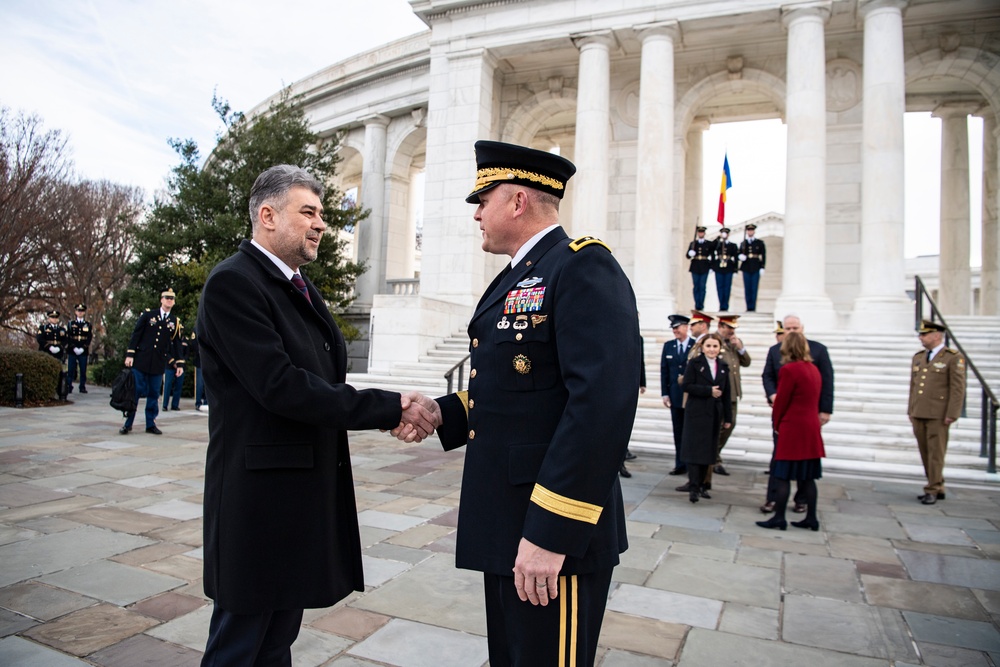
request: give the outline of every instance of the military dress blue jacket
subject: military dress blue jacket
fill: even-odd
[[[522,536],[543,549],[566,555],[562,574],[582,574],[615,566],[627,545],[622,497],[617,474],[628,444],[636,410],[640,368],[638,319],[634,291],[621,268],[603,242],[586,238],[571,242],[561,227],[545,235],[513,270],[503,272],[493,280],[476,308],[469,325],[471,364],[468,391],[439,398],[445,422],[437,431],[446,451],[467,444],[458,525],[456,560],[457,567],[510,576]]]

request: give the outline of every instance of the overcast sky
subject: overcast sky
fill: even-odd
[[[5,27],[0,59],[0,105],[40,114],[47,129],[60,129],[67,134],[79,175],[92,179],[105,179],[142,186],[149,197],[162,186],[178,158],[166,142],[168,138],[195,139],[205,155],[212,148],[221,125],[210,105],[214,90],[237,111],[247,111],[286,86],[342,59],[427,28],[412,12],[407,0],[268,0],[169,0],[0,0],[0,24]],[[777,120],[713,125],[704,138],[705,198],[703,220],[714,221],[723,154],[728,150],[733,178],[727,209],[727,221],[746,219],[767,212],[784,210],[785,129]],[[908,257],[938,253],[940,120],[907,115],[907,230],[904,250]],[[981,120],[974,119],[970,140],[972,193],[972,264],[979,265],[980,239]]]

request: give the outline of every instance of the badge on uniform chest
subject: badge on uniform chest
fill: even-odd
[[[508,314],[523,313],[540,311],[544,300],[545,286],[511,290],[506,296],[503,313]]]

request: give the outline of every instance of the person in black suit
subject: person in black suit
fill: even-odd
[[[834,394],[834,371],[826,346],[819,342],[807,339],[810,356],[820,373],[821,387],[818,409],[821,427],[830,421],[833,412]],[[777,392],[778,372],[781,366],[781,343],[779,342],[769,348],[762,376],[763,385],[769,406],[773,404]],[[800,317],[794,315],[787,315],[782,322],[781,331],[775,330],[777,337],[792,332],[805,333]],[[773,510],[775,498],[774,485],[769,482],[765,504],[760,509],[766,513]],[[799,513],[804,512],[806,508],[805,500],[797,492],[794,500],[795,506],[793,511]],[[773,468],[773,460],[769,470]]]
[[[160,293],[161,306],[157,310],[147,309],[138,318],[130,340],[124,364],[132,370],[135,381],[136,399],[146,396],[145,419],[146,432],[158,435],[163,433],[154,422],[159,412],[158,403],[165,367],[172,364],[172,371],[178,379],[184,373],[184,360],[174,358],[177,348],[175,343],[180,331],[178,318],[171,313],[177,295],[169,288]],[[130,411],[118,433],[126,435],[131,431],[136,412]]]
[[[314,260],[324,233],[322,186],[308,171],[282,164],[262,172],[249,194],[253,241],[242,241],[236,253],[216,266],[205,284],[196,321],[202,368],[210,386],[209,441],[205,473],[204,512],[204,591],[215,602],[202,666],[292,665],[290,647],[298,634],[304,608],[327,608],[354,591],[364,591],[360,540],[346,430],[353,429],[389,429],[411,422],[421,437],[433,431],[432,418],[424,408],[397,393],[374,389],[358,390],[345,383],[347,361],[345,341],[316,287],[300,274],[300,267]]]
[[[687,256],[690,261],[689,271],[692,275],[693,285],[693,294],[696,310],[703,310],[709,272],[712,267],[712,259],[715,248],[715,242],[705,239],[706,226],[697,226],[696,231],[696,238],[689,245]]]
[[[741,263],[740,271],[743,275],[746,307],[748,312],[756,311],[756,305],[760,276],[764,274],[766,262],[766,247],[763,241],[755,237],[756,224],[747,224],[746,229],[746,236],[739,246],[738,258]]]
[[[711,498],[703,486],[707,469],[715,463],[720,432],[724,428],[728,428],[732,420],[730,393],[729,367],[720,355],[723,343],[722,338],[715,332],[704,336],[700,343],[700,353],[688,362],[683,379],[683,389],[687,396],[682,443],[682,458],[687,466],[689,479],[688,486],[689,498],[692,503],[698,502],[699,498]]]
[[[670,409],[675,450],[675,466],[668,474],[673,475],[683,475],[688,471],[681,458],[681,445],[684,421],[683,390],[681,383],[687,362],[688,352],[694,341],[688,335],[688,317],[673,313],[669,318],[674,339],[665,343],[661,355],[661,393],[664,406]]]
[[[484,572],[489,656],[491,666],[560,664],[559,655],[578,655],[574,664],[593,665],[614,565],[628,545],[618,469],[629,440],[637,406],[636,387],[640,385],[639,330],[635,297],[628,278],[606,244],[589,236],[571,240],[559,224],[558,204],[576,167],[568,160],[550,153],[499,142],[476,142],[477,180],[467,202],[478,205],[474,217],[482,231],[484,251],[511,256],[511,263],[486,289],[469,322],[471,368],[468,390],[429,402],[440,410],[439,438],[447,451],[467,444],[458,522],[456,566]]]
[[[737,256],[739,251],[737,245],[729,241],[730,230],[724,226],[716,240],[712,257],[711,268],[714,273],[721,312],[729,311],[729,302],[733,278],[739,267],[739,261]]]

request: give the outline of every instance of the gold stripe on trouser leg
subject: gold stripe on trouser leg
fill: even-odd
[[[559,640],[560,644],[558,666],[563,667],[572,667],[576,665],[576,649],[578,630],[578,606],[577,575],[572,575],[569,579],[572,586],[567,586],[567,577],[562,575],[559,579],[560,611],[560,635]],[[566,653],[567,643],[569,648],[569,659],[567,663]],[[569,632],[569,637],[567,642],[567,624]]]

